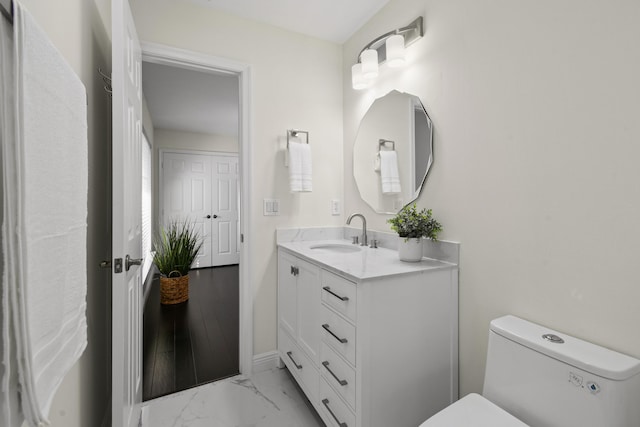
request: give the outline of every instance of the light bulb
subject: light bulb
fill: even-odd
[[[378,75],[378,54],[377,50],[373,49],[368,49],[363,51],[361,55],[362,71],[363,75],[366,80],[371,80],[375,79]]]
[[[362,70],[362,63],[358,63],[352,66],[352,86],[354,90],[361,90],[367,88],[368,84],[363,75]]]
[[[405,57],[404,36],[397,34],[389,37],[386,41],[386,51],[387,65],[392,68],[402,67],[405,63]]]

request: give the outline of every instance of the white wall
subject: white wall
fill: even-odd
[[[238,142],[237,137],[225,135],[205,134],[193,132],[178,131],[165,129],[156,128],[154,131],[154,146],[158,149],[180,149],[201,151],[238,152]]]
[[[163,0],[137,0],[131,4],[140,39],[149,42],[158,43],[242,62],[251,65],[252,103],[251,165],[247,165],[251,174],[251,228],[254,234],[250,237],[252,262],[250,268],[253,280],[250,285],[255,296],[254,311],[254,353],[258,354],[276,349],[276,261],[275,228],[287,226],[339,225],[344,221],[342,216],[330,217],[330,199],[336,198],[342,199],[342,67],[341,46],[242,19],[187,2],[178,2]],[[291,195],[288,190],[287,170],[284,166],[283,150],[286,142],[286,131],[291,127],[310,131],[313,154],[313,193]],[[262,216],[262,198],[280,198],[281,216],[267,217]]]
[[[108,96],[103,90],[103,82],[97,71],[98,66],[108,73],[111,68],[110,22],[106,27],[101,17],[109,15],[110,3],[106,0],[87,1],[81,0],[67,0],[60,2],[46,2],[31,0],[22,0],[22,2],[81,79],[87,89],[88,107],[88,135],[89,175],[87,252],[88,289],[87,294],[88,347],[80,360],[65,378],[54,399],[50,413],[50,419],[53,427],[75,427],[100,426],[104,416],[110,412],[109,402],[110,396],[110,270],[98,268],[99,261],[110,258],[110,217],[109,188],[110,174],[108,162],[110,155],[110,104]]]
[[[389,230],[385,215],[376,215],[360,200],[352,177],[352,147],[360,119],[375,96],[396,89],[419,95],[434,122],[434,165],[418,205],[431,208],[444,227],[441,239],[461,241],[460,292],[460,369],[461,395],[482,390],[488,322],[499,315],[511,313],[640,358],[640,338],[638,334],[640,290],[637,267],[640,254],[640,83],[640,50],[636,47],[640,36],[640,2],[629,0],[607,2],[578,0],[523,2],[504,0],[394,0],[344,44],[344,150],[346,211],[363,211],[374,229]],[[370,40],[387,31],[407,24],[419,15],[425,16],[426,36],[408,49],[408,66],[401,71],[383,69],[378,83],[373,89],[357,92],[351,89],[349,68],[355,61],[358,51]]]

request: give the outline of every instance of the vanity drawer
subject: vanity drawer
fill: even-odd
[[[322,270],[321,274],[322,292],[322,301],[346,317],[355,322],[356,318],[356,284],[325,270]]]
[[[320,371],[322,376],[353,409],[355,409],[356,401],[355,397],[356,391],[356,375],[355,370],[346,363],[341,357],[337,355],[335,351],[324,342],[321,347],[321,360]]]
[[[320,323],[323,341],[344,357],[355,367],[355,340],[356,338],[355,327],[346,320],[323,305],[321,312],[321,321]]]
[[[320,379],[320,407],[323,414],[323,419],[327,422],[327,426],[344,427],[355,427],[355,415],[328,384],[324,379]]]
[[[319,373],[309,358],[300,349],[285,331],[281,327],[278,331],[278,348],[280,356],[289,370],[302,388],[310,400],[316,399],[318,395],[319,379]]]

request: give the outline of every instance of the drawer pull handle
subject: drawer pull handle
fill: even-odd
[[[324,290],[335,297],[344,302],[349,300],[350,299],[346,296],[341,296],[335,293],[331,290],[329,286],[326,286],[322,288]]]
[[[345,380],[341,379],[339,379],[336,375],[329,367],[329,362],[327,361],[325,361],[321,363],[326,369],[335,379],[341,386],[345,386],[349,383]]]
[[[323,324],[322,327],[323,328],[337,340],[341,343],[344,344],[348,342],[349,341],[345,338],[342,338],[338,337],[333,331],[332,332],[328,324]]]
[[[323,405],[324,405],[330,414],[338,424],[341,427],[347,427],[349,426],[345,423],[340,421],[330,408],[329,405],[329,400],[325,398],[325,399],[322,400]]]
[[[292,352],[290,351],[289,350],[286,354],[291,360],[297,369],[302,369],[302,365],[300,365],[294,360],[292,356]]]

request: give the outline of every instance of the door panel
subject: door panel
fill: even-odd
[[[142,165],[141,154],[142,134],[141,119],[142,115],[141,88],[141,51],[132,16],[127,0],[113,0],[112,5],[113,122],[112,203],[112,248],[115,267],[117,259],[124,260],[127,255],[135,259],[142,259],[142,206],[141,202],[142,184]],[[130,268],[112,272],[112,426],[132,427],[138,425],[141,408],[141,302],[141,266],[135,264]]]
[[[239,219],[238,204],[238,156],[212,156],[212,180],[214,184],[214,191],[212,197],[212,212],[218,217],[214,219],[216,233],[212,235],[215,250],[212,254],[212,265],[222,265],[237,264],[239,259],[238,224]]]
[[[297,295],[298,319],[297,323],[298,329],[296,338],[300,346],[315,363],[319,365],[319,354],[321,333],[320,322],[320,318],[321,296],[320,271],[316,266],[298,259],[297,262]]]
[[[211,198],[210,159],[205,156],[195,156],[190,154],[170,153],[164,153],[162,164],[162,185],[165,189],[161,211],[161,222],[165,224],[174,220],[187,220],[192,222],[199,235],[203,237],[204,243],[199,255],[194,262],[193,267],[206,267],[211,265],[211,221],[207,217],[210,213]]]
[[[279,326],[294,338],[297,337],[297,280],[294,274],[294,269],[297,264],[297,259],[283,252],[279,252],[278,257],[278,290],[277,294],[278,302],[278,320]]]

